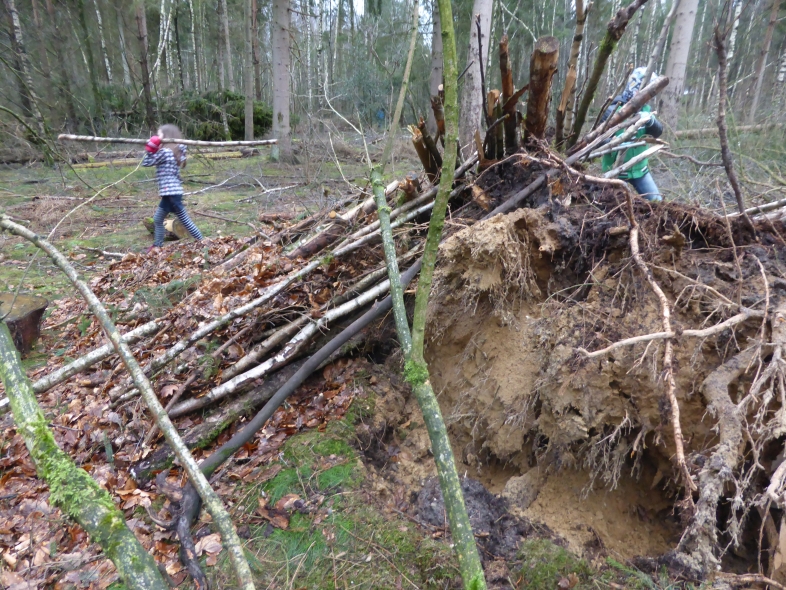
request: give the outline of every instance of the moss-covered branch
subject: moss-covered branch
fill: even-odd
[[[50,501],[83,527],[92,541],[98,543],[108,558],[113,562],[122,581],[129,589],[168,590],[168,586],[163,579],[152,556],[148,554],[127,526],[122,513],[115,506],[108,492],[104,490],[83,470],[77,467],[67,454],[58,447],[28,380],[21,368],[20,360],[6,323],[0,322],[0,378],[9,397],[17,430],[24,440],[39,476],[50,487]]]

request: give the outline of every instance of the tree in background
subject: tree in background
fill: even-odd
[[[681,0],[678,7],[671,42],[669,46],[668,57],[665,74],[669,79],[669,85],[664,91],[659,109],[661,120],[676,130],[679,116],[680,102],[685,84],[685,76],[690,55],[691,43],[699,0]]]
[[[491,16],[493,5],[493,0],[474,0],[472,11],[473,18],[479,17],[480,26],[476,27],[473,20],[470,25],[470,29],[466,63],[467,68],[463,78],[463,87],[460,100],[459,115],[460,126],[459,131],[459,141],[462,146],[472,143],[475,131],[480,128],[481,123],[483,99],[481,85],[481,67],[485,69],[487,63],[490,40]],[[479,32],[483,55],[480,55]]]
[[[275,160],[281,159],[287,161],[292,159],[290,119],[290,37],[291,17],[289,0],[273,0],[272,41],[273,97],[272,107],[273,111],[273,136],[278,139],[278,143],[271,151],[271,157]]]

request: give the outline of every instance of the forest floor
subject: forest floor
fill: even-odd
[[[229,507],[247,547],[260,588],[453,588],[458,576],[434,488],[434,468],[417,408],[398,376],[400,368],[389,327],[379,327],[379,344],[363,355],[337,360],[310,378],[275,416],[263,437],[247,447],[213,478],[214,485]],[[300,165],[271,164],[262,157],[221,160],[191,159],[184,175],[188,211],[209,240],[203,248],[189,242],[168,242],[164,253],[146,258],[142,252],[153,240],[141,222],[153,213],[157,200],[152,172],[135,166],[71,169],[60,174],[39,164],[0,171],[0,209],[55,241],[87,279],[115,284],[117,259],[102,252],[134,253],[123,261],[123,276],[161,265],[169,280],[193,276],[197,282],[162,303],[161,314],[177,304],[178,297],[199,287],[199,274],[257,231],[269,234],[313,212],[334,206],[346,194],[365,185],[367,170],[359,145],[323,143],[300,154]],[[534,475],[522,458],[499,450],[507,430],[480,437],[481,447],[494,449],[495,457],[475,455],[477,421],[462,422],[462,411],[481,415],[491,398],[480,397],[468,406],[462,396],[470,380],[440,373],[436,379],[451,406],[445,409],[452,426],[457,457],[485,487],[469,483],[465,489],[491,588],[671,588],[676,582],[664,571],[646,574],[632,565],[632,557],[659,555],[673,548],[679,536],[668,494],[656,488],[660,465],[646,464],[644,475],[591,486],[592,470],[567,468],[537,482],[538,499],[517,512],[500,499],[511,479]],[[46,503],[47,495],[7,414],[0,418],[0,581],[5,587],[105,588],[114,582],[113,568],[78,528]],[[40,398],[61,445],[112,493],[132,528],[176,583],[189,583],[177,559],[176,539],[151,521],[145,508],[165,511],[169,501],[149,488],[137,488],[128,472],[139,453],[139,424],[125,423],[108,406],[92,376]],[[28,243],[0,233],[0,292],[18,289],[50,299],[40,342],[23,363],[30,376],[39,377],[50,367],[77,357],[95,330],[57,269]],[[721,211],[721,199],[731,208],[733,199],[716,188],[723,185],[722,168],[696,167],[682,159],[653,161],[653,172],[668,199]],[[782,198],[786,185],[780,172],[786,156],[759,135],[737,141],[745,190],[764,201]],[[202,562],[216,588],[232,587],[231,572],[217,535],[205,515],[195,529]],[[468,354],[465,335],[447,334],[442,348],[430,344],[430,360],[449,370]],[[489,311],[487,317],[450,328],[473,330],[495,346],[501,346],[499,316]],[[714,138],[675,143],[670,151],[717,162]],[[385,173],[392,180],[419,168],[414,152],[402,141],[400,160]],[[492,357],[488,373],[515,378]],[[262,222],[259,215],[273,212],[291,220]],[[177,424],[186,429],[200,418],[184,417]],[[531,309],[520,307],[518,321],[526,322]],[[448,300],[444,313],[458,313]]]

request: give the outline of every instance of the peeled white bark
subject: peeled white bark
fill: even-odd
[[[274,0],[273,5],[272,41],[273,95],[273,136],[278,139],[278,148],[274,147],[271,153],[271,158],[275,160],[280,158],[286,160],[291,159],[292,154],[291,145],[290,112],[290,33],[291,17],[289,0]]]
[[[488,56],[491,19],[493,0],[474,0],[470,30],[470,37],[466,63],[470,65],[463,77],[463,88],[460,101],[459,114],[460,127],[459,132],[460,146],[470,145],[470,151],[472,150],[475,130],[480,129],[482,114],[482,108],[483,100],[481,86],[480,65],[484,63],[484,74]],[[475,19],[476,15],[480,15],[481,40],[483,56],[479,56],[478,31]]]
[[[698,8],[699,0],[681,0],[678,9],[671,41],[669,48],[669,55],[665,73],[669,80],[669,84],[663,92],[661,104],[659,110],[662,120],[673,129],[677,128],[679,113],[680,99],[682,95],[685,81],[685,75],[690,54],[691,41]]]

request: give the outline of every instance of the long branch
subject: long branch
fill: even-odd
[[[277,139],[245,141],[211,141],[193,140],[178,138],[161,138],[161,144],[174,143],[189,146],[216,147],[236,147],[247,146],[270,145],[277,144]],[[145,145],[148,140],[139,138],[124,138],[60,134],[57,140],[64,141],[73,141],[99,143],[117,143]]]
[[[213,490],[169,418],[129,347],[120,334],[103,305],[65,257],[50,243],[24,227],[12,222],[6,215],[0,215],[0,227],[31,242],[46,253],[64,273],[83,296],[123,361],[142,395],[159,428],[166,438],[209,511],[226,545],[236,573],[238,584],[246,590],[254,590],[254,585],[249,566],[243,553],[242,545],[230,517],[217,494]]]

